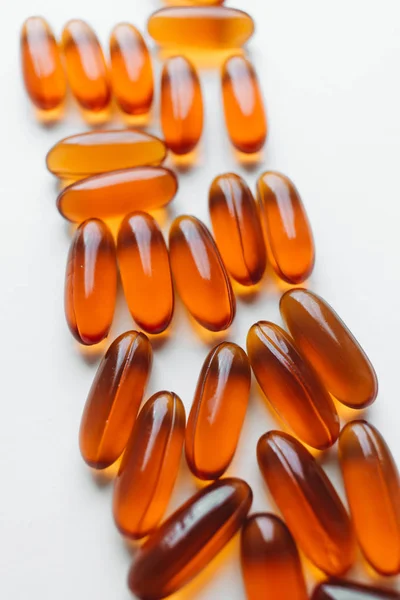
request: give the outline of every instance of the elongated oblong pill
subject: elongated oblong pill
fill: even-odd
[[[311,600],[383,600],[400,599],[400,593],[396,591],[374,586],[369,586],[343,580],[333,579],[321,583],[315,588]]]

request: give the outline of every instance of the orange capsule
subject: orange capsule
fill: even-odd
[[[139,326],[147,332],[155,334],[164,331],[171,321],[174,308],[174,296],[168,250],[161,231],[157,223],[153,217],[146,213],[137,212],[129,215],[122,222],[119,230],[117,248],[118,261],[125,295],[131,315]]]
[[[259,467],[273,497],[297,543],[310,560],[320,569],[331,575],[341,575],[351,567],[355,558],[355,542],[349,518],[343,505],[331,482],[311,454],[293,436],[277,431],[271,431],[261,437],[258,443],[257,452]]]
[[[277,325],[270,322],[260,321],[250,328],[247,338],[247,351],[253,371],[259,384],[267,399],[278,414],[301,440],[311,446],[318,449],[325,449],[334,444],[339,434],[340,424],[338,415],[332,399],[320,381],[317,374],[303,357],[288,334]]]
[[[93,131],[64,138],[51,148],[46,157],[46,163],[49,171],[61,178],[81,178],[106,172],[129,168],[143,166],[159,165],[166,158],[166,148],[163,141],[147,133],[128,129],[116,130]]]
[[[299,194],[293,183],[285,176],[276,172],[269,171],[260,176],[257,185],[257,196],[264,227],[264,231],[272,265],[279,276],[287,282],[297,284],[305,280],[312,272],[315,260],[315,254],[313,237],[309,221]]]
[[[60,57],[60,51],[52,31],[46,20],[40,17],[30,17],[24,22],[21,32],[21,52],[23,76],[26,90],[32,102],[41,110],[49,110],[57,108],[64,101],[66,92],[66,80]]]
[[[81,344],[90,345],[98,343],[108,335],[111,326],[114,313],[116,300],[117,274],[116,249],[112,235],[108,228],[102,221],[95,219],[89,219],[81,224],[76,231],[70,247],[67,265],[65,285],[65,312],[68,325],[72,334]]]
[[[88,465],[96,469],[104,469],[112,465],[120,456],[124,450],[133,427],[150,373],[152,362],[152,350],[150,342],[144,334],[133,331],[128,331],[115,339],[108,349],[100,364],[88,396],[82,418],[80,430],[80,450],[83,458]]]
[[[185,431],[185,409],[179,397],[173,393],[164,391],[155,394],[148,400],[139,413],[125,451],[114,487],[113,506],[114,517],[117,527],[123,535],[136,539],[146,536],[156,528],[166,509],[178,474]]]
[[[222,69],[222,90],[226,127],[232,143],[237,150],[246,153],[255,153],[262,149],[265,143],[267,135],[267,122],[264,107],[264,103],[256,73],[252,65],[245,57],[237,55],[227,59]]]
[[[219,6],[204,6],[192,6],[170,7],[159,10],[152,14],[148,22],[148,31],[151,37],[160,45],[166,45],[205,48],[229,48],[243,46],[254,33],[254,23],[251,17],[246,13],[236,9]]]
[[[378,390],[378,385],[375,372],[368,358],[352,334],[340,318],[328,304],[322,298],[307,290],[298,288],[290,290],[283,295],[280,302],[280,308],[282,316],[299,349],[312,365],[327,389],[332,394],[342,403],[352,408],[363,408],[369,405],[375,400]]]
[[[384,575],[396,575],[400,573],[400,483],[399,474],[391,452],[377,429],[365,421],[354,421],[347,424],[341,432],[339,440],[339,457],[348,500],[358,540],[365,557],[375,570]]]
[[[166,61],[163,68],[161,86],[161,122],[163,133],[167,146],[175,153],[179,155],[188,153],[196,147],[201,137],[203,126],[203,102],[200,81],[196,70],[190,61],[182,56],[174,56]]]
[[[70,221],[79,222],[91,217],[107,219],[124,216],[129,213],[136,210],[149,210],[163,206],[169,203],[176,194],[178,187],[177,179],[174,173],[168,169],[161,167],[137,167],[93,176],[76,182],[63,189],[57,199],[57,207],[61,214]]]
[[[251,506],[252,494],[249,485],[240,479],[228,478],[216,482],[202,489],[185,503],[154,532],[136,552],[130,571],[128,581],[131,591],[143,600],[158,600],[168,596],[182,587],[200,572],[217,554],[222,549],[241,527]]]
[[[76,19],[68,22],[64,28],[62,35],[62,41],[68,79],[72,91],[76,99],[83,108],[95,112],[105,109],[109,104],[111,96],[108,71],[102,49],[95,33],[89,25],[82,20]]]
[[[110,38],[111,76],[113,93],[121,109],[128,114],[136,115],[146,113],[150,110],[153,102],[154,84],[152,63],[146,43],[138,29],[127,23],[120,23],[113,28]]]
[[[243,528],[241,535],[241,557],[242,571],[248,600],[301,600],[308,600],[308,596],[298,551],[292,536],[284,522],[275,515],[264,513],[250,515]]]
[[[205,6],[216,5],[220,5],[224,3],[224,0],[165,0],[167,4],[176,5],[185,5],[183,6],[192,5]]]
[[[214,235],[217,245],[227,269],[233,278],[243,285],[249,286],[259,282],[264,273],[266,265],[266,256],[262,230],[257,207],[251,192],[244,180],[240,177],[232,173],[228,173],[216,177],[211,185],[209,195],[209,208]]]
[[[343,580],[333,579],[320,583],[314,590],[311,600],[383,600],[400,599],[400,593],[393,590],[373,586],[368,586]]]
[[[169,241],[170,257],[173,276],[180,296],[187,309],[191,314],[202,326],[211,331],[219,331],[227,329],[233,321],[235,314],[236,304],[230,281],[218,250],[209,231],[202,222],[193,216],[182,215],[174,220],[170,230]]]
[[[249,362],[246,354],[238,345],[228,342],[223,342],[210,351],[203,365],[198,381],[194,399],[188,421],[185,442],[186,457],[191,470],[198,478],[207,480],[219,478],[225,471],[229,465],[234,455],[245,416],[249,397],[251,381],[251,374]]]

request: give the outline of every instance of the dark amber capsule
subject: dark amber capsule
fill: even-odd
[[[166,148],[164,142],[157,138],[144,132],[127,129],[113,130],[95,131],[68,137],[61,140],[47,153],[46,161],[48,170],[61,178],[80,178],[111,171],[128,168],[143,166],[159,165],[166,158]]]
[[[70,247],[67,265],[65,287],[65,312],[68,325],[73,335],[81,344],[90,345],[96,344],[107,336],[112,323],[116,300],[117,272],[116,251],[112,234],[108,228],[102,221],[95,219],[89,219],[80,225],[76,231]]]
[[[247,338],[247,351],[253,371],[259,384],[267,399],[278,414],[301,440],[313,447],[319,449],[326,449],[335,442],[339,434],[340,423],[333,401],[309,363],[304,359],[290,337],[282,328],[270,322],[260,321],[250,328]]]
[[[234,455],[239,438],[247,407],[250,392],[251,374],[249,362],[246,354],[238,345],[228,342],[223,342],[210,351],[203,365],[198,382],[187,426],[185,444],[186,457],[190,468],[195,475],[202,479],[216,479],[222,475],[229,465]]]
[[[171,321],[174,307],[174,296],[168,250],[161,231],[155,219],[148,214],[139,212],[128,215],[121,224],[118,235],[117,252],[121,276],[126,300],[132,316],[138,325],[147,332],[155,334],[164,331]]]
[[[292,536],[284,522],[275,515],[264,513],[250,516],[243,527],[241,535],[241,557],[242,571],[248,600],[307,600],[308,596],[298,551]]]
[[[233,278],[240,283],[247,286],[257,283],[263,276],[266,265],[266,256],[262,230],[256,204],[251,192],[244,180],[240,177],[232,173],[228,173],[216,177],[211,185],[209,195],[209,207],[213,230],[217,245],[227,269]]]
[[[150,110],[153,100],[154,87],[152,63],[147,46],[140,32],[133,25],[126,23],[120,23],[114,27],[110,37],[111,76],[113,93],[120,107],[124,112],[134,115],[146,113]]]
[[[368,586],[337,579],[332,579],[319,584],[315,589],[312,596],[312,600],[383,600],[400,599],[400,593],[395,591],[382,588]]]
[[[179,294],[186,307],[193,317],[204,327],[212,331],[219,331],[227,329],[233,321],[236,305],[230,281],[218,250],[210,233],[203,223],[196,218],[191,216],[184,215],[175,219],[171,227],[169,238],[169,246],[172,271]]]
[[[222,90],[225,118],[228,133],[232,143],[239,151],[246,153],[255,153],[262,149],[265,143],[267,135],[267,122],[264,107],[264,103],[256,73],[252,65],[245,57],[237,55],[227,59],[222,70]]]
[[[64,28],[62,36],[62,42],[69,85],[76,99],[83,108],[95,112],[105,109],[109,104],[111,97],[108,71],[102,49],[95,33],[89,25],[82,20],[76,19],[68,22]]]
[[[117,460],[124,450],[133,427],[150,373],[152,362],[152,350],[150,342],[144,334],[133,331],[128,331],[115,339],[108,349],[100,364],[88,396],[81,423],[80,434],[80,448],[82,456],[88,465],[96,469],[105,469],[111,465]]]
[[[163,68],[161,86],[161,122],[163,133],[167,146],[175,153],[179,155],[188,153],[194,149],[200,140],[203,128],[203,105],[202,92],[199,77],[192,63],[183,56],[174,56],[166,61]]]
[[[341,432],[339,440],[339,457],[351,514],[360,546],[368,562],[382,575],[395,575],[400,573],[400,480],[397,468],[388,446],[376,428],[364,421],[354,421],[347,424]]]
[[[61,214],[68,220],[78,222],[91,217],[96,217],[106,219],[124,216],[132,211],[141,210],[149,210],[161,207],[169,203],[176,194],[178,186],[177,178],[173,172],[162,167],[136,167],[138,168],[120,170],[93,176],[76,182],[63,189],[57,199],[57,207]]]
[[[64,100],[66,92],[66,80],[61,61],[59,48],[49,25],[42,17],[30,17],[24,22],[21,33],[21,52],[23,77],[27,93],[34,104],[41,110],[49,110],[57,108]]]
[[[306,289],[292,289],[283,295],[280,302],[281,313],[291,334],[300,350],[313,366],[327,389],[342,403],[353,408],[362,408],[368,406],[375,400],[378,390],[378,385],[375,372],[368,358],[352,334],[334,310],[320,297]]]
[[[113,509],[116,525],[123,535],[136,539],[146,536],[156,528],[166,509],[178,474],[185,432],[185,409],[179,397],[174,393],[163,391],[153,395],[145,404],[139,413],[124,453],[115,484],[113,500]]]
[[[350,520],[340,499],[329,479],[313,457],[299,441],[287,434],[276,431],[271,431],[260,438],[257,448],[258,463],[266,483],[292,534],[302,550],[317,567],[331,575],[341,575],[349,569],[355,559],[355,543]]]
[[[200,572],[218,553],[241,527],[251,506],[252,494],[250,487],[240,479],[228,478],[213,483],[199,491],[183,505],[156,530],[137,551],[129,575],[129,586],[132,592],[143,600],[158,600],[168,596],[182,587]]]
[[[311,273],[314,267],[315,255],[313,236],[310,225],[303,203],[297,190],[289,178],[279,173],[270,171],[260,176],[257,185],[257,197],[263,222],[266,241],[272,265],[279,276],[287,282],[297,284],[305,280]]]
[[[148,21],[148,31],[152,38],[160,45],[166,45],[205,48],[230,48],[243,46],[254,33],[254,24],[252,18],[246,13],[236,9],[219,6],[183,6],[166,8],[155,12]]]

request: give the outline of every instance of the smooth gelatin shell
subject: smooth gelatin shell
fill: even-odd
[[[187,426],[185,446],[187,460],[190,468],[195,475],[202,479],[215,479],[221,476],[229,465],[234,455],[245,416],[250,392],[251,376],[250,367],[246,353],[236,343],[224,342],[210,351],[203,365],[198,382]]]
[[[311,600],[383,600],[400,599],[400,593],[392,590],[359,584],[342,580],[338,580],[329,580],[318,585],[314,591]]]
[[[126,300],[132,316],[138,325],[147,332],[155,334],[164,331],[171,321],[174,308],[174,296],[168,250],[161,231],[155,219],[146,213],[132,213],[123,220],[118,233],[117,252],[119,266]]]
[[[134,211],[141,210],[149,210],[161,207],[169,203],[174,197],[178,188],[177,178],[173,172],[162,167],[138,167],[93,176],[74,183],[62,190],[57,199],[57,207],[61,214],[70,221],[79,222],[91,217],[107,219],[124,216]]]
[[[364,421],[354,421],[347,424],[341,432],[339,440],[339,457],[348,500],[358,540],[365,557],[375,570],[384,575],[395,575],[400,573],[400,482],[398,470],[387,444],[375,427]]]
[[[355,542],[349,518],[343,505],[331,482],[311,454],[293,436],[277,431],[271,431],[261,437],[258,443],[257,452],[259,467],[273,497],[298,545],[310,560],[320,569],[330,575],[342,575],[353,565],[355,557]]]
[[[224,0],[165,0],[166,5],[167,4],[179,6],[180,5],[186,6],[190,5],[197,6],[205,6],[220,5],[224,3]]]
[[[259,384],[267,399],[278,414],[299,438],[304,442],[313,447],[321,450],[329,447],[334,444],[339,434],[340,422],[333,401],[310,365],[304,359],[288,334],[277,325],[261,320],[250,328],[247,338],[247,351],[253,371]]]
[[[182,587],[200,572],[228,542],[243,524],[252,502],[252,493],[248,484],[239,479],[228,478],[216,482],[200,490],[163,523],[145,542],[136,552],[130,571],[128,580],[131,591],[143,600],[158,600],[168,596]]]
[[[114,518],[117,526],[123,535],[137,539],[147,535],[156,528],[166,509],[178,474],[185,431],[185,409],[179,397],[173,393],[163,391],[152,396],[143,407],[138,416],[124,454],[114,488],[113,505]]]
[[[266,255],[263,235],[256,204],[251,192],[244,180],[232,172],[216,177],[211,185],[209,193],[209,207],[213,231],[218,248],[227,269],[233,278],[240,283],[247,286],[253,285],[260,281],[264,273],[266,265]]]
[[[167,150],[163,141],[147,133],[128,129],[114,130],[94,131],[68,137],[58,142],[47,154],[46,163],[49,171],[61,178],[81,178],[116,170],[144,166],[158,165],[165,159]]]
[[[296,289],[287,291],[282,297],[280,303],[281,314],[291,334],[300,350],[316,370],[325,387],[342,403],[352,408],[363,408],[369,405],[375,400],[378,390],[378,385],[375,372],[368,358],[350,331],[330,305],[317,295],[305,289]]]
[[[221,6],[184,6],[165,8],[153,13],[148,22],[148,31],[152,38],[160,45],[166,45],[205,48],[230,48],[243,46],[254,33],[254,23],[250,16],[242,11]]]
[[[104,469],[112,465],[120,456],[124,450],[133,427],[150,373],[152,362],[152,349],[149,341],[144,334],[133,331],[128,331],[117,338],[110,346],[100,364],[88,396],[82,418],[80,430],[80,449],[83,458],[88,465],[96,469]]]
[[[273,267],[281,278],[290,283],[297,284],[302,282],[308,278],[313,270],[315,259],[315,253],[313,237],[309,221],[303,203],[297,190],[289,178],[279,173],[270,171],[260,176],[257,185],[257,197],[262,217],[267,246]]]

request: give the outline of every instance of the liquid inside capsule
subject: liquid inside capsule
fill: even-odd
[[[400,593],[388,589],[372,586],[368,586],[347,581],[334,579],[319,584],[314,591],[311,600],[383,600],[400,599]]]

